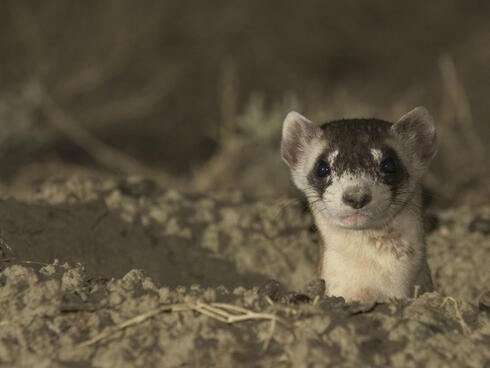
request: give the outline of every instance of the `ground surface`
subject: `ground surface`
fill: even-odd
[[[490,364],[490,343],[489,296],[481,297],[490,287],[490,238],[489,234],[490,205],[463,206],[433,213],[429,222],[428,257],[438,291],[417,298],[376,305],[345,305],[342,299],[321,297],[322,283],[315,280],[314,269],[318,237],[312,226],[312,220],[299,201],[277,200],[250,201],[238,193],[204,195],[162,190],[151,182],[137,180],[107,181],[74,179],[43,182],[32,192],[22,198],[0,200],[1,273],[0,280],[0,364],[6,367],[49,367],[202,366],[231,367],[272,366],[276,367],[379,366],[415,367],[419,366],[484,367]]]

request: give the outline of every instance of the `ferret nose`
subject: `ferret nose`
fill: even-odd
[[[342,199],[345,204],[355,209],[359,209],[363,207],[371,201],[372,197],[370,191],[360,187],[350,187],[352,188],[347,188],[343,194]]]

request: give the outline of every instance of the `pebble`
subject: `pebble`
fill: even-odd
[[[479,232],[485,235],[486,235],[490,234],[490,220],[488,219],[480,218],[482,217],[478,216],[476,218],[472,220],[468,227],[469,231],[474,232]]]
[[[490,312],[490,290],[484,292],[480,297],[478,306],[480,310],[488,312]]]

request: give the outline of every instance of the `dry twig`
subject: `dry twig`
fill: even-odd
[[[464,320],[460,309],[459,308],[458,302],[452,297],[448,297],[450,296],[444,298],[443,302],[441,303],[441,307],[445,306],[450,300],[453,304],[456,318],[461,327],[463,334],[468,334],[472,331],[470,329]]]
[[[417,299],[419,295],[420,289],[420,285],[417,284],[416,286],[415,284],[414,291],[413,299]]]

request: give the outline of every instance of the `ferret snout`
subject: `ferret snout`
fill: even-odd
[[[342,201],[347,205],[355,209],[359,209],[365,206],[371,201],[372,197],[371,192],[368,188],[360,186],[352,186],[345,189],[342,196]]]

